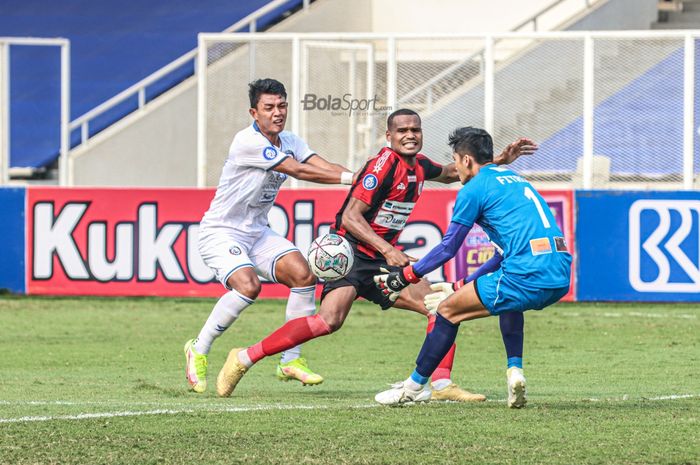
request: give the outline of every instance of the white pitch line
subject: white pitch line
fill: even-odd
[[[155,415],[173,415],[195,413],[235,413],[257,411],[292,410],[313,410],[352,409],[363,409],[381,407],[377,404],[362,404],[358,405],[338,405],[334,406],[322,405],[313,406],[309,405],[281,405],[238,407],[210,408],[164,409],[136,411],[86,413],[71,415],[43,416],[27,416],[15,418],[0,418],[0,424],[9,423],[41,422],[57,420],[76,420],[110,418]],[[680,395],[670,395],[650,397],[631,398],[627,395],[617,398],[587,398],[582,401],[596,402],[654,401],[675,400],[694,398],[699,398],[700,394],[684,394]],[[505,399],[493,399],[486,402],[505,402]],[[582,400],[572,399],[563,402],[581,402]]]
[[[140,411],[107,412],[91,413],[87,413],[72,415],[46,416],[27,416],[15,418],[0,418],[0,424],[7,423],[40,422],[56,420],[77,420],[154,415],[172,415],[192,413],[234,413],[256,411],[289,410],[322,410],[346,408],[356,409],[380,407],[378,404],[365,404],[367,405],[335,406],[306,406],[302,405],[294,406],[286,406],[282,405],[276,406],[231,407],[209,409],[211,408],[199,409],[163,409]]]

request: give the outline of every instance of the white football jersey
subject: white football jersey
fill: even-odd
[[[315,154],[303,139],[288,131],[284,131],[279,134],[281,145],[276,148],[258,129],[258,124],[254,123],[236,134],[230,147],[228,156],[224,165],[215,196],[200,222],[200,234],[215,230],[224,231],[244,243],[249,243],[257,238],[268,224],[268,214],[281,186],[288,176],[272,169],[290,156],[303,163]]]

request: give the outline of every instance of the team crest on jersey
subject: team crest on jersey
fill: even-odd
[[[367,190],[372,190],[376,188],[378,183],[377,177],[372,174],[368,174],[364,176],[362,183],[363,187]]]
[[[239,255],[242,253],[241,249],[237,246],[232,246],[229,250],[229,252],[233,255]]]
[[[405,190],[406,188],[406,187],[403,182],[402,182],[398,184],[397,189],[398,190]]]
[[[262,153],[264,158],[267,160],[272,160],[276,158],[278,154],[277,150],[274,147],[271,146],[264,148]]]

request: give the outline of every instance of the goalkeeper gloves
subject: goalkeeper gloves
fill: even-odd
[[[446,299],[465,284],[463,280],[461,280],[454,283],[441,282],[439,283],[431,284],[431,289],[435,292],[425,296],[424,303],[429,312],[432,314],[436,314],[439,304]]]
[[[386,274],[375,275],[373,279],[377,288],[381,290],[383,294],[389,298],[393,303],[398,297],[400,291],[412,283],[418,283],[420,279],[413,270],[412,266],[407,266],[394,271],[390,271],[384,267],[379,269]]]

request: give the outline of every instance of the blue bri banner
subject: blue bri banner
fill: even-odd
[[[25,198],[26,189],[22,188],[0,188],[0,227],[2,240],[1,244],[2,248],[0,252],[0,289],[8,289],[13,292],[20,293],[25,293]]]
[[[578,301],[646,301],[669,302],[700,302],[700,192],[694,191],[662,192],[577,191],[576,196],[577,213],[576,234],[578,249]]]

